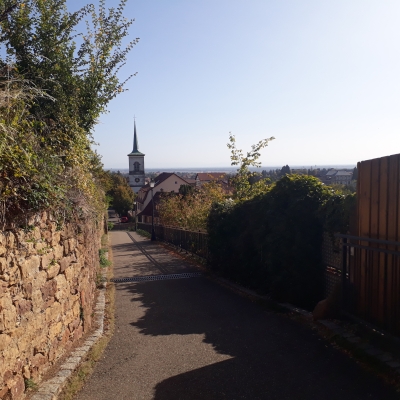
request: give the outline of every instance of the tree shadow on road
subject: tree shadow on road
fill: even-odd
[[[383,385],[381,381],[364,371],[352,360],[321,340],[308,328],[284,316],[268,312],[247,300],[203,278],[186,279],[136,283],[122,285],[118,289],[130,293],[133,302],[138,302],[138,306],[143,307],[144,315],[130,324],[143,335],[159,336],[200,334],[204,336],[204,342],[212,345],[216,353],[231,356],[228,360],[217,362],[176,375],[161,382],[155,387],[154,400],[199,399],[325,399],[329,400],[346,399],[398,399],[393,389]]]

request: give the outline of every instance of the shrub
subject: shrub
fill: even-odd
[[[345,229],[348,212],[344,211],[346,204],[351,202],[346,197],[337,195],[332,189],[322,184],[316,177],[298,175],[287,175],[270,187],[266,193],[249,200],[234,205],[227,203],[214,205],[208,220],[210,263],[211,268],[234,281],[264,293],[268,293],[276,300],[289,302],[305,307],[313,307],[322,296],[323,286],[323,269],[321,263],[321,247],[323,230],[327,226]]]

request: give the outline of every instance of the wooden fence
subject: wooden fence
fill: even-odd
[[[358,171],[357,192],[357,222],[347,245],[343,263],[347,264],[348,284],[346,289],[348,305],[352,312],[396,334],[400,334],[400,225],[400,154],[390,156],[361,162],[357,166]]]

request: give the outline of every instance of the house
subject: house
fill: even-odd
[[[215,173],[197,173],[195,180],[196,184],[196,188],[200,188],[204,183],[208,183],[212,181],[221,182],[225,184],[228,184],[228,178],[226,173],[221,172],[217,172]]]
[[[353,173],[349,171],[343,170],[330,169],[321,179],[325,184],[333,184],[350,185],[352,180],[352,177]]]
[[[163,172],[154,179],[155,184],[153,190],[148,183],[138,191],[137,198],[137,213],[138,221],[141,222],[151,223],[152,209],[152,196],[154,196],[154,203],[156,204],[157,198],[158,200],[160,196],[156,193],[169,193],[171,192],[178,193],[181,185],[188,185],[188,182],[174,173],[169,173]]]

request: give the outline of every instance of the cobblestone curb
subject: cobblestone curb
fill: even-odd
[[[82,346],[74,350],[69,357],[60,367],[60,369],[56,376],[40,384],[40,385],[37,391],[31,398],[31,400],[57,400],[59,394],[67,383],[68,379],[85,358],[87,354],[92,347],[103,334],[104,328],[104,324],[106,289],[106,282],[104,282],[103,287],[99,292],[96,305],[94,311],[94,321],[98,328],[87,338]],[[103,277],[107,276],[108,267],[103,270]]]

